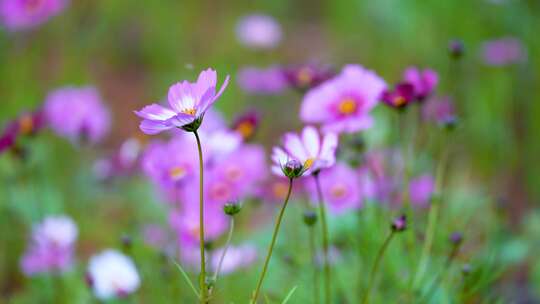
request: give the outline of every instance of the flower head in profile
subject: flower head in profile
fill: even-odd
[[[307,123],[321,123],[324,132],[334,132],[338,133],[343,132],[350,133],[370,128],[374,122],[369,113],[376,105],[386,85],[383,79],[373,72],[359,65],[346,65],[340,74],[333,78],[308,91],[304,98],[301,106],[300,115],[302,120]]]
[[[195,83],[184,81],[177,83],[170,87],[168,94],[168,101],[170,108],[164,107],[157,104],[152,104],[140,110],[135,112],[139,117],[144,118],[140,124],[140,128],[144,133],[152,135],[174,128],[181,128],[187,131],[196,131],[201,124],[205,113],[214,102],[219,98],[229,82],[229,76],[227,76],[219,91],[216,94],[217,78],[216,70],[208,69],[201,72]]]
[[[87,277],[96,297],[102,300],[125,297],[137,290],[140,284],[140,278],[135,265],[131,259],[123,254],[115,250],[109,249],[90,258],[87,271]]]
[[[99,141],[108,133],[110,122],[110,116],[108,111],[104,104],[98,91],[93,87],[64,87],[53,91],[49,93],[46,99],[44,107],[44,111],[46,119],[50,127],[59,135],[76,142],[82,139],[94,143]]]
[[[11,31],[18,31],[25,30],[36,27],[44,23],[54,16],[60,13],[64,9],[68,2],[68,0],[0,0],[0,18],[2,25]]]
[[[328,133],[324,135],[320,134],[314,126],[305,126],[300,135],[292,132],[285,134],[283,138],[283,146],[284,150],[291,159],[295,159],[302,163],[306,170],[308,170],[313,173],[320,171],[322,169],[330,167],[335,163],[335,155],[338,143],[338,136],[333,133]]]
[[[282,38],[282,32],[280,24],[271,16],[259,14],[255,14],[251,15],[245,16],[240,19],[236,27],[236,35],[239,42],[244,45],[256,49],[270,49],[276,47],[280,42]]]
[[[428,69],[421,70],[416,67],[408,67],[404,72],[403,77],[405,82],[409,83],[413,86],[415,99],[419,101],[423,101],[427,97],[433,93],[438,83],[438,74],[434,70]]]
[[[40,223],[33,227],[31,243],[27,251],[22,258],[21,265],[23,272],[28,275],[47,272],[60,272],[65,270],[70,267],[73,261],[74,249],[75,242],[78,234],[78,230],[76,225],[71,218],[64,216],[52,216],[46,218]]]
[[[385,90],[382,95],[381,100],[387,105],[394,108],[402,109],[409,105],[413,101],[415,96],[414,93],[414,87],[411,83],[402,82],[397,84],[393,90]]]

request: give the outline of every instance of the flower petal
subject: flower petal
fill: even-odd
[[[312,126],[307,126],[303,129],[302,134],[302,139],[303,145],[308,154],[309,157],[313,158],[317,158],[319,157],[320,147],[320,141],[319,134],[316,128]]]
[[[144,119],[140,124],[139,127],[145,134],[152,135],[157,134],[161,132],[172,128],[173,126],[165,121],[160,121]]]
[[[289,154],[294,158],[299,161],[303,163],[307,160],[308,156],[306,151],[300,138],[297,134],[293,133],[289,133],[285,134],[283,142],[284,142],[284,147],[288,154]]]
[[[193,91],[195,85],[187,81],[183,81],[172,85],[169,89],[168,96],[168,100],[170,107],[177,112],[181,112],[187,109],[195,109],[196,97]]]
[[[177,114],[173,111],[160,105],[156,104],[152,104],[147,106],[146,106],[139,111],[135,111],[135,114],[142,118],[152,120],[164,121],[176,115]]]
[[[231,76],[227,75],[218,93],[214,95],[213,93],[215,92],[215,87],[209,88],[205,94],[201,97],[201,101],[198,107],[198,113],[205,113],[209,106],[210,106],[219,98],[225,89],[228,85],[230,77]]]

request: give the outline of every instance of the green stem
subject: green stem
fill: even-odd
[[[312,175],[315,180],[319,202],[319,210],[321,219],[322,237],[323,246],[324,266],[324,275],[325,297],[325,304],[331,304],[331,293],[330,282],[331,276],[330,271],[330,267],[328,255],[329,247],[328,229],[327,225],[325,205],[324,204],[322,190],[320,183],[319,176],[318,172]]]
[[[309,244],[312,263],[313,271],[313,292],[314,302],[315,304],[319,304],[320,303],[319,284],[319,280],[316,257],[316,251],[315,232],[313,226],[309,226]]]
[[[379,267],[380,263],[385,252],[388,246],[394,235],[394,230],[392,230],[388,236],[379,250],[375,260],[375,262],[371,271],[369,280],[368,287],[364,296],[362,303],[365,304],[369,302],[369,298],[373,285],[375,281],[375,277]]]
[[[228,234],[226,243],[222,253],[217,267],[214,274],[213,279],[213,283],[216,284],[217,279],[221,270],[224,259],[229,248],[233,233],[234,229],[234,217],[231,216],[230,226]]]
[[[199,195],[200,199],[199,204],[199,229],[200,251],[200,257],[201,261],[200,265],[201,271],[199,278],[200,292],[200,304],[208,303],[207,298],[206,275],[205,251],[204,228],[204,194],[203,185],[204,181],[203,176],[203,156],[200,138],[196,130],[193,132],[196,139],[199,157],[199,185],[200,183],[199,191]]]
[[[287,194],[283,205],[278,216],[276,224],[273,233],[270,245],[269,246],[263,269],[258,281],[257,285],[250,302],[251,304],[255,304],[257,300],[268,266],[270,260],[280,227],[284,213],[286,209],[292,190],[293,180],[291,177],[289,180],[289,186]]]
[[[446,261],[442,269],[439,274],[433,282],[429,288],[427,294],[426,292],[425,301],[421,301],[421,303],[430,303],[430,301],[432,297],[436,290],[436,289],[443,280],[452,263],[454,259],[458,253],[460,246],[460,244],[456,244],[458,245],[454,245],[451,251],[447,257]]]

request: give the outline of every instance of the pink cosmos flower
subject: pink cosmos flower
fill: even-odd
[[[44,114],[42,110],[38,110],[33,112],[24,113],[17,118],[12,121],[8,123],[2,135],[0,135],[0,154],[9,149],[14,147],[16,143],[19,136],[27,136],[34,135],[38,132],[45,127],[45,119]]]
[[[322,66],[314,64],[303,64],[301,65],[294,65],[285,67],[282,69],[286,80],[289,86],[298,90],[302,91],[313,88],[317,86],[327,80],[335,76],[335,71],[330,67],[326,66]]]
[[[307,123],[322,123],[324,132],[334,132],[338,133],[343,132],[351,133],[369,128],[373,125],[373,120],[369,113],[375,106],[383,91],[386,87],[385,81],[373,72],[364,68],[359,65],[346,65],[339,75],[308,91],[301,105],[300,116],[303,121]]]
[[[239,134],[240,134],[245,141],[252,139],[255,135],[260,123],[261,115],[258,111],[254,110],[249,110],[237,117],[234,121],[232,125],[232,129]]]
[[[328,133],[323,136],[319,133],[315,127],[311,126],[306,126],[302,131],[301,135],[294,133],[286,133],[283,138],[283,144],[284,152],[288,157],[288,158],[297,160],[304,165],[305,168],[311,172],[316,172],[322,169],[330,167],[335,163],[335,153],[338,143],[338,138],[336,134],[332,133]],[[275,148],[275,150],[279,151],[281,148]]]
[[[78,232],[76,225],[71,219],[65,216],[52,216],[46,218],[40,223],[34,226],[32,232],[32,239],[29,248],[22,258],[21,263],[21,267],[24,273],[30,276],[35,274],[47,272],[50,273],[56,273],[64,271],[70,267],[73,263],[74,247]]]
[[[343,163],[338,162],[333,167],[320,172],[320,181],[324,199],[329,209],[329,211],[335,214],[341,214],[349,210],[361,208],[363,204],[363,194],[360,188],[360,179],[357,172]],[[317,202],[317,191],[314,181],[305,183],[308,191],[312,197],[312,202]]]
[[[280,42],[282,38],[281,26],[279,24],[273,17],[267,15],[257,14],[253,14],[244,17],[240,19],[236,27],[236,35],[239,42],[244,45],[256,49],[270,49],[276,47]]]
[[[412,179],[409,184],[409,197],[412,204],[419,207],[428,207],[431,199],[434,193],[435,187],[435,182],[433,177],[429,174],[425,174]]]
[[[483,44],[482,54],[485,64],[492,66],[502,66],[524,61],[527,57],[526,52],[520,40],[516,38],[512,37],[505,37],[495,40],[488,41]]]
[[[93,87],[65,87],[50,92],[46,98],[44,107],[45,117],[51,128],[59,135],[67,138],[75,142],[81,139],[87,140],[94,144],[99,141],[108,133],[110,122],[110,116],[97,90]]]
[[[263,94],[267,95],[278,94],[284,91],[287,87],[287,82],[280,67],[274,66],[266,68],[261,68],[249,67],[241,69],[238,75],[237,82],[241,89],[248,93],[255,94]]]
[[[0,17],[2,25],[11,31],[25,30],[36,27],[44,23],[52,17],[60,13],[66,6],[68,2],[67,0],[0,0]]]
[[[428,69],[421,70],[416,67],[408,67],[404,72],[403,77],[404,81],[410,84],[414,87],[414,95],[417,100],[422,101],[431,94],[435,89],[438,83],[438,74],[434,70]]]
[[[387,105],[391,107],[401,109],[407,106],[413,101],[415,97],[414,92],[415,90],[412,84],[404,82],[397,84],[393,90],[385,90],[382,95],[381,100]]]
[[[109,249],[91,257],[88,264],[87,277],[94,293],[96,297],[102,300],[106,300],[116,298],[123,298],[136,291],[139,287],[141,283],[141,279],[134,263],[131,258],[115,250]]]
[[[135,112],[139,117],[144,118],[140,124],[140,128],[144,133],[152,135],[174,128],[182,128],[188,131],[194,131],[200,126],[204,115],[208,109],[221,95],[228,84],[229,76],[227,76],[219,91],[216,94],[217,76],[216,70],[208,69],[201,72],[196,82],[192,83],[187,81],[177,83],[170,87],[168,94],[168,101],[170,109],[157,104],[152,104],[140,110]]]
[[[199,211],[197,205],[189,204],[184,204],[184,210],[171,212],[169,216],[169,224],[178,237],[180,248],[187,246],[198,246],[199,242],[199,234],[200,230],[199,221]],[[222,206],[213,205],[205,202],[204,215],[204,219],[205,241],[210,241],[216,239],[227,231],[229,223],[229,220],[223,211]]]
[[[256,246],[248,244],[243,244],[238,246],[230,246],[227,250],[222,263],[220,273],[224,275],[232,273],[243,268],[247,268],[257,261],[257,250]],[[210,264],[211,268],[215,271],[218,267],[224,248],[219,248],[213,252],[210,260]]]

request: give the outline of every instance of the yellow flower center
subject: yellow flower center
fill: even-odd
[[[31,115],[26,115],[22,117],[21,117],[18,122],[19,124],[19,129],[22,134],[30,134],[32,131],[34,127],[33,119],[32,119]]]
[[[186,171],[184,167],[180,166],[178,166],[171,168],[169,171],[169,176],[174,180],[178,180],[185,176],[186,175]]]
[[[403,96],[396,96],[393,101],[394,101],[394,105],[396,106],[400,106],[404,104],[405,104],[406,100]]]
[[[236,128],[237,132],[239,132],[244,138],[248,138],[252,136],[254,132],[254,126],[251,122],[247,121],[245,121],[238,124],[238,126]]]
[[[190,109],[185,109],[181,111],[182,113],[194,116],[196,114],[196,110],[193,108],[188,108]]]
[[[305,86],[309,84],[312,80],[312,74],[309,68],[303,68],[299,70],[297,76],[298,81],[301,86]]]
[[[341,198],[345,196],[347,193],[347,189],[344,185],[340,184],[339,184],[332,186],[331,193],[332,195],[337,198]]]
[[[343,114],[344,115],[349,115],[355,113],[357,109],[357,104],[355,100],[351,98],[345,98],[339,103],[338,108],[339,113]]]
[[[308,158],[304,163],[304,169],[309,169],[313,164],[315,160],[314,158]]]

